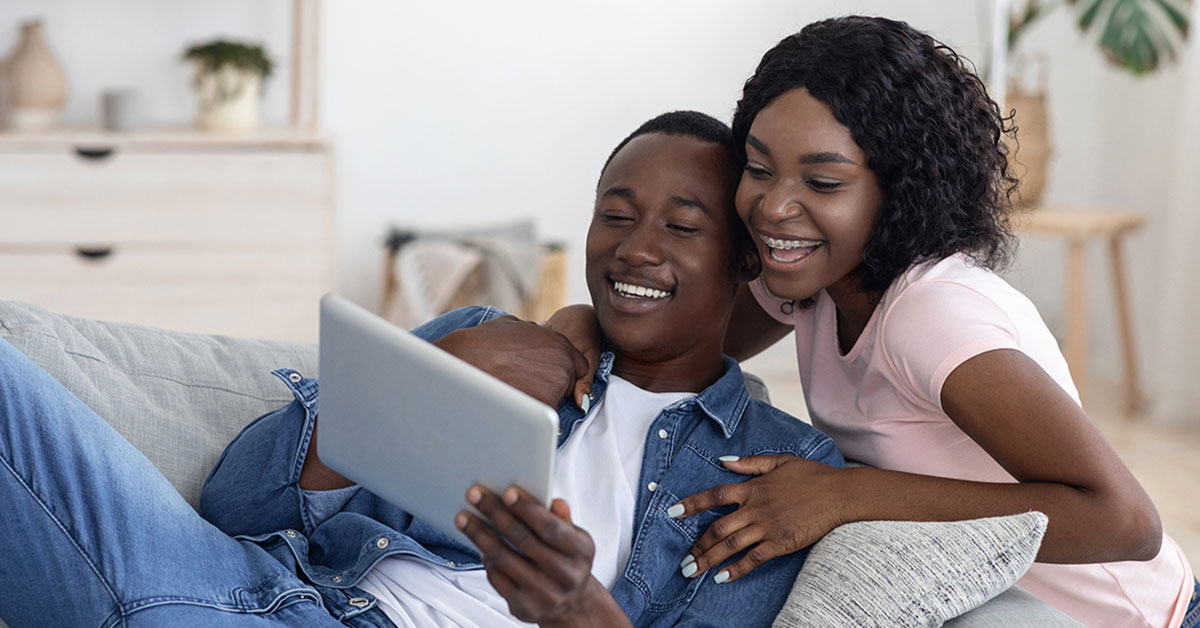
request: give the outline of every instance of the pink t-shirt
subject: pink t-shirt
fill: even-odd
[[[947,417],[940,404],[941,387],[950,373],[969,358],[994,349],[1018,349],[1032,358],[1078,403],[1078,395],[1059,347],[1030,300],[989,270],[977,266],[960,254],[936,262],[915,266],[892,283],[851,350],[844,356],[838,348],[835,304],[823,290],[812,307],[789,309],[784,300],[769,293],[760,279],[750,285],[761,306],[775,318],[794,327],[800,375],[812,423],[833,438],[847,458],[880,468],[976,481],[1015,482],[1014,478]],[[1153,560],[1081,565],[1035,564],[1018,584],[1088,626],[1175,628],[1180,625],[1192,591],[1192,570],[1175,541],[1165,535],[1161,550]]]

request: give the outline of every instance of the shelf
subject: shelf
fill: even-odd
[[[110,132],[95,128],[59,129],[41,132],[0,132],[0,152],[55,152],[80,149],[117,149],[127,153],[142,150],[184,149],[191,150],[239,150],[250,151],[267,149],[320,150],[327,148],[327,140],[318,133],[308,130],[283,127],[267,128],[245,133],[227,133],[207,132],[188,127],[150,127],[130,132]]]

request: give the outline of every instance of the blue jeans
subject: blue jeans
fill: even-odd
[[[1195,584],[1193,593],[1182,623],[1180,628],[1200,628],[1200,579],[1197,579]]]
[[[0,616],[14,628],[29,626],[98,627],[200,626],[217,628],[251,626],[341,626],[323,608],[318,593],[259,545],[233,539],[200,517],[146,458],[68,390],[6,341],[0,338]]]

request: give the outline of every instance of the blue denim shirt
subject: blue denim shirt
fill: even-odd
[[[716,584],[711,577],[719,568],[689,580],[681,575],[679,564],[686,552],[714,520],[732,510],[728,507],[674,520],[665,513],[679,499],[715,486],[749,479],[724,468],[718,456],[791,454],[841,467],[844,459],[830,438],[795,418],[750,397],[738,364],[727,356],[724,375],[698,395],[666,406],[648,428],[634,519],[635,526],[628,563],[610,591],[635,626],[768,626],[778,613],[807,554],[807,549],[769,561],[748,575],[729,583]],[[275,373],[294,393],[296,401],[251,423],[230,443],[203,486],[200,513],[228,534],[257,542],[316,586],[331,614],[351,626],[389,625],[371,597],[354,586],[381,558],[405,554],[455,570],[482,569],[478,553],[358,486],[322,492],[301,490],[299,480],[318,410],[318,381],[284,368]],[[412,331],[430,342],[452,331],[481,323],[504,314],[492,308],[471,307],[452,311]],[[585,416],[571,401],[559,405],[561,448]],[[592,388],[597,400],[602,399],[613,364],[612,353],[604,353]]]

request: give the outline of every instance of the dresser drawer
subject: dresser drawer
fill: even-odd
[[[327,152],[116,153],[102,160],[86,160],[66,151],[22,154],[0,152],[0,243],[94,245],[137,243],[268,243],[316,244],[326,240],[330,226],[331,166]]]
[[[118,248],[104,258],[88,259],[68,250],[0,254],[0,298],[29,302],[66,315],[137,323],[186,331],[316,342],[318,299],[330,286],[328,251],[321,247],[296,246],[245,250],[162,250],[136,247]]]

